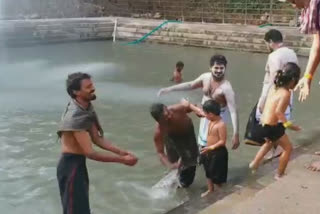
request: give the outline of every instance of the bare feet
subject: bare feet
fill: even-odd
[[[286,174],[279,175],[281,174],[276,173],[274,177],[275,180],[279,180]]]
[[[306,166],[307,168],[308,169],[312,171],[320,171],[320,161],[317,161],[312,163],[308,166]]]
[[[252,161],[249,165],[250,170],[251,168],[251,173],[254,174],[255,174],[258,167],[259,166],[255,166],[255,165]]]
[[[316,151],[318,152],[315,152],[315,155],[320,155],[320,151]]]
[[[207,196],[209,194],[213,192],[212,190],[207,190],[207,191],[201,194],[201,196],[202,198]]]

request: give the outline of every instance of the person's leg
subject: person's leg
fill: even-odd
[[[80,165],[74,174],[73,185],[72,189],[70,188],[71,193],[72,191],[70,202],[71,207],[73,212],[69,213],[71,214],[75,213],[80,214],[90,214],[89,195],[89,183],[88,177],[87,170],[85,165]]]
[[[266,141],[261,147],[259,151],[257,153],[254,159],[249,165],[249,168],[252,170],[253,174],[255,170],[259,167],[260,163],[266,154],[271,150],[272,146],[273,146],[271,141]]]
[[[208,178],[207,180],[208,190],[200,195],[202,196],[200,197],[205,197],[209,194],[214,191],[214,185],[212,181],[210,181],[212,180]]]
[[[273,159],[281,156],[283,150],[280,146],[276,145],[275,144],[271,151],[268,152],[264,158],[264,162],[265,162],[269,161]]]
[[[277,141],[279,146],[281,146],[283,150],[283,151],[279,159],[279,165],[276,177],[275,178],[277,179],[284,175],[285,170],[289,161],[291,153],[292,153],[292,146],[290,141],[287,135],[285,134]]]
[[[193,182],[195,177],[196,167],[197,166],[191,166],[182,170],[181,171],[179,175],[179,182],[181,186],[182,187],[186,188],[190,186]]]
[[[67,214],[67,192],[68,188],[67,184],[68,177],[65,172],[65,170],[63,164],[61,159],[57,167],[57,179],[59,187],[61,203],[63,212],[63,214]]]

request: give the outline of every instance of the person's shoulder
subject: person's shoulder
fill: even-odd
[[[291,96],[291,92],[286,89],[282,88],[280,89],[282,90],[277,90],[278,93],[277,94],[281,97],[290,97]]]
[[[202,74],[198,77],[201,78],[206,79],[211,78],[211,72],[207,72]]]
[[[225,122],[221,119],[220,120],[217,124],[218,127],[222,128],[226,128],[226,126]]]
[[[219,86],[223,89],[232,89],[232,86],[231,82],[225,79],[224,81],[223,79],[223,83]]]

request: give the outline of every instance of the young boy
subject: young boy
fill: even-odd
[[[260,149],[254,159],[249,165],[253,172],[257,169],[261,161],[267,152],[275,145],[280,145],[283,150],[279,160],[279,165],[277,173],[274,178],[277,180],[283,176],[287,165],[289,161],[292,150],[292,146],[288,137],[285,133],[285,129],[288,128],[295,131],[299,131],[301,128],[292,124],[293,123],[286,119],[285,112],[290,102],[291,91],[292,91],[298,82],[300,77],[300,69],[298,65],[294,63],[287,63],[282,70],[278,71],[274,82],[275,86],[270,90],[267,97],[266,102],[261,118],[261,123],[259,127],[259,131],[263,137],[266,141]]]
[[[227,179],[228,167],[228,152],[226,148],[226,142],[227,130],[225,124],[220,116],[220,104],[213,100],[207,100],[203,105],[202,110],[195,106],[190,104],[191,109],[198,114],[202,111],[206,118],[210,121],[209,123],[207,141],[207,145],[201,149],[201,161],[203,164],[207,178],[208,190],[201,195],[201,197],[205,197],[210,193],[214,191],[214,185],[222,186],[221,184],[225,183]]]
[[[172,81],[176,83],[177,83],[177,84],[182,82],[182,71],[184,67],[184,63],[182,61],[178,61],[176,64],[176,67],[173,73],[173,76],[171,80]]]

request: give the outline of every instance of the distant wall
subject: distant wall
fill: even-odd
[[[75,18],[73,19],[52,19],[0,21],[0,46],[5,46],[43,43],[72,41],[91,40],[108,40],[112,39],[115,18]],[[179,24],[173,23],[166,25],[145,40],[150,42],[179,45],[226,49],[240,51],[259,52],[266,52],[267,50],[263,39],[265,32],[271,27],[263,28],[256,27],[258,26],[221,24],[197,23],[184,22]],[[118,18],[118,23],[116,36],[117,40],[128,40],[132,41],[141,37],[163,22],[159,20],[124,18]],[[282,27],[277,27],[284,35],[286,45],[294,49],[300,55],[308,55],[310,49],[312,38],[299,33],[296,28]]]

